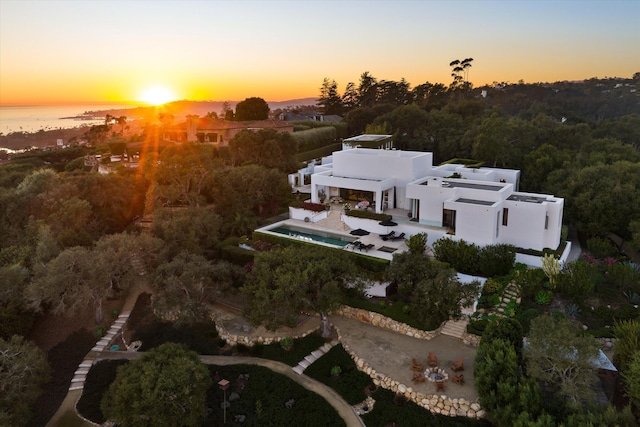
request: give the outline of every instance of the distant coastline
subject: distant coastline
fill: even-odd
[[[58,138],[66,141],[73,137],[81,137],[92,125],[104,124],[104,117],[108,114],[118,117],[126,116],[128,120],[142,119],[149,120],[156,120],[160,112],[171,114],[179,121],[187,115],[196,115],[203,116],[210,112],[221,113],[225,101],[175,101],[160,107],[138,107],[130,105],[116,104],[98,104],[51,106],[0,106],[0,149],[22,150],[27,147],[45,147],[55,145]],[[268,102],[271,110],[307,105],[313,105],[317,102],[316,98],[304,98],[294,100],[275,102]],[[228,101],[229,108],[235,108],[237,101]]]

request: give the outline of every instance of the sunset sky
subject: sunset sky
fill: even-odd
[[[451,60],[474,57],[469,76],[474,85],[505,81],[546,82],[602,77],[630,77],[640,69],[640,0],[608,1],[505,1],[327,1],[100,1],[26,1],[0,0],[0,105],[24,105],[141,102],[145,92],[153,88],[167,92],[163,97],[196,100],[236,101],[255,96],[274,101],[317,96],[324,77],[335,79],[341,94],[348,82],[358,83],[361,74],[367,71],[379,80],[407,80],[413,87],[426,82],[451,84]]]

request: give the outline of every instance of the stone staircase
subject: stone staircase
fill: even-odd
[[[330,342],[325,344],[317,349],[313,351],[297,364],[293,369],[298,374],[302,375],[305,369],[336,345],[339,343],[337,340],[333,340]]]
[[[499,317],[510,317],[514,316],[515,312],[515,307],[520,303],[519,290],[517,286],[512,282],[510,282],[505,289],[502,295],[500,303],[495,307],[495,315]]]
[[[341,211],[335,210],[331,210],[328,214],[327,218],[317,222],[316,225],[328,228],[343,231],[347,231],[351,229],[342,221],[341,216]]]
[[[451,336],[457,338],[463,338],[464,334],[466,334],[466,330],[469,320],[467,319],[463,319],[461,320],[450,320],[446,322],[441,331],[441,334]]]
[[[134,253],[131,254],[130,258],[130,262],[134,272],[140,276],[142,276],[146,275],[146,271],[143,263],[138,254],[134,252]]]
[[[123,327],[126,323],[129,317],[130,313],[128,310],[119,315],[112,325],[109,330],[96,344],[92,349],[92,352],[101,352],[105,350],[116,336],[120,333]],[[95,361],[95,357],[90,353],[80,364],[73,377],[69,389],[70,391],[83,389],[87,374]]]

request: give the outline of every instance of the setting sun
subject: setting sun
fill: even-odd
[[[157,106],[175,100],[176,98],[172,91],[166,87],[154,86],[146,89],[142,92],[140,96],[140,100],[145,103]]]

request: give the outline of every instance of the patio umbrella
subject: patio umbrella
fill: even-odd
[[[377,223],[382,226],[389,227],[397,226],[398,224],[389,219]],[[387,235],[389,232],[388,227],[387,229]]]
[[[359,228],[354,230],[353,230],[349,233],[352,235],[359,236],[363,236],[368,235],[371,233],[366,230]]]

